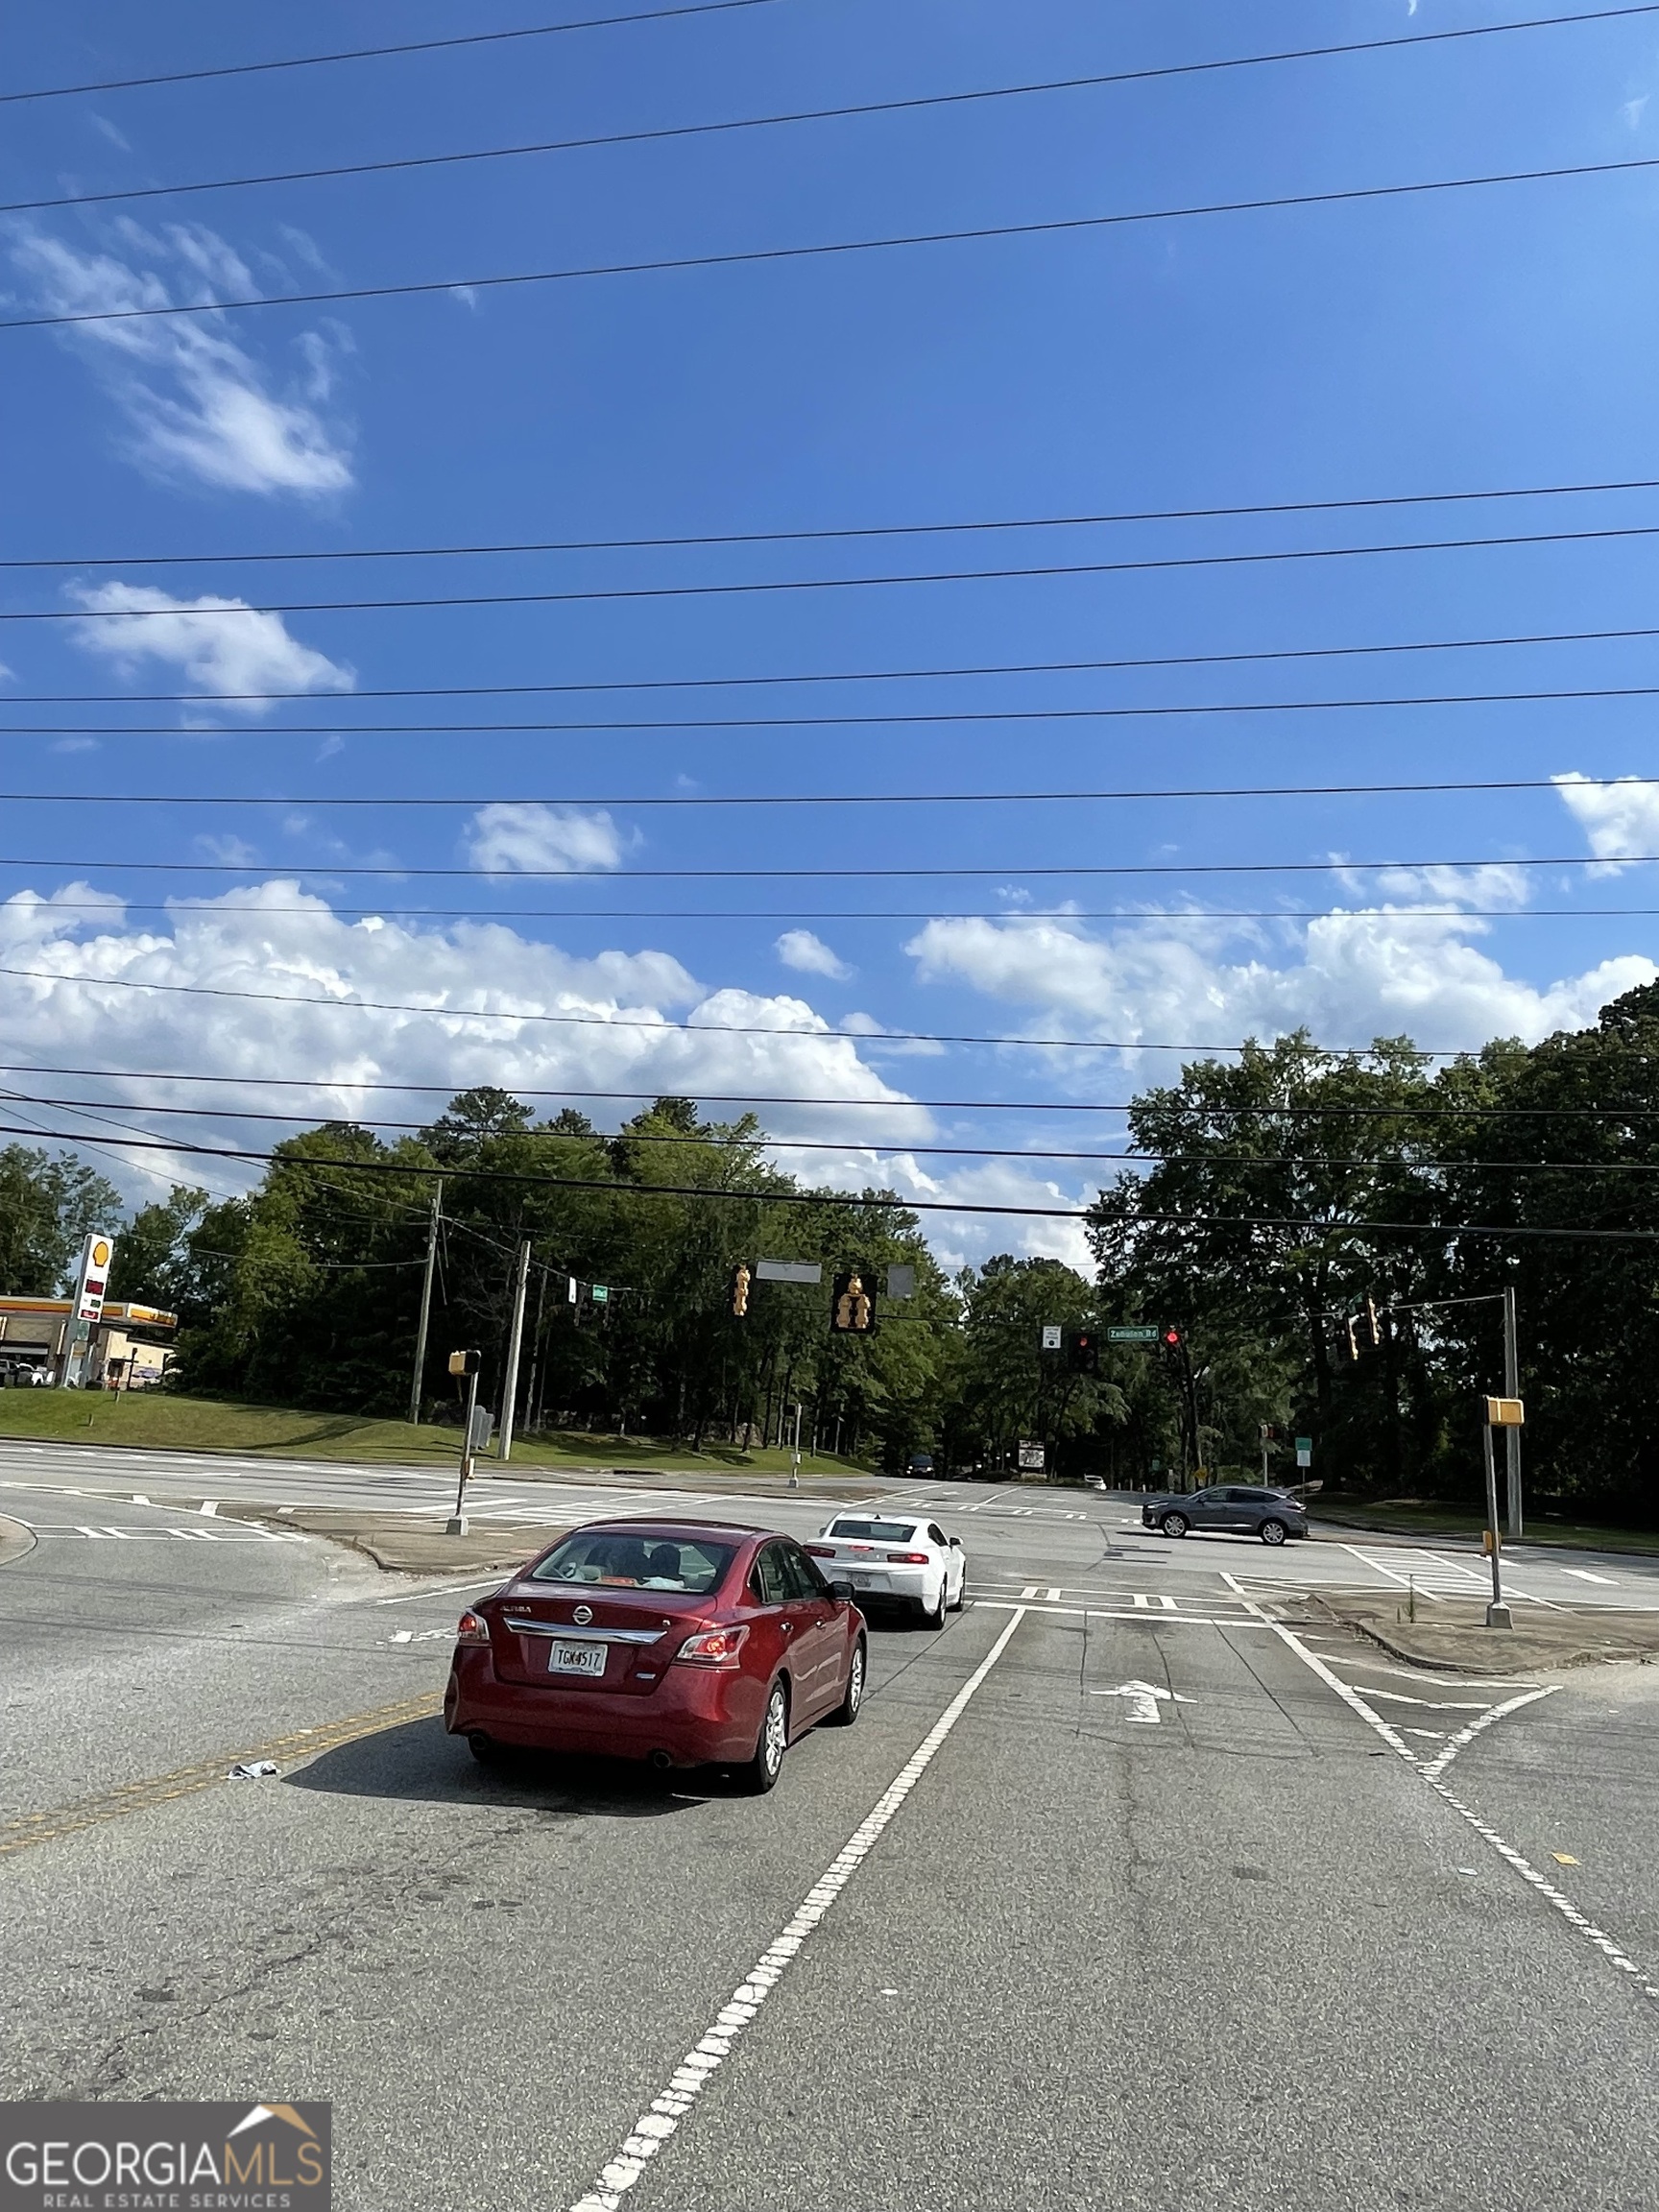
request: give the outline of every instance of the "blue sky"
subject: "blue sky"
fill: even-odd
[[[846,1146],[791,1164],[950,1200],[1072,1205],[1094,1188],[1086,1166],[923,1157],[916,1144],[1109,1144],[1116,1117],[916,1108],[910,1099],[1116,1100],[1176,1065],[1166,1052],[883,1045],[880,1029],[1223,1045],[1304,1022],[1333,1046],[1406,1030],[1441,1050],[1576,1022],[1654,971],[1651,919],[1584,911],[1650,902],[1649,869],[1516,868],[1518,860],[1659,852],[1659,805],[1648,791],[676,811],[644,799],[1651,774],[1651,699],[1031,722],[950,720],[974,713],[1649,685],[1659,657],[1646,639],[1310,662],[468,699],[370,699],[383,688],[639,683],[1257,652],[1649,625],[1656,552],[1645,539],[1151,572],[468,610],[204,615],[189,603],[628,589],[1119,561],[1650,523],[1653,493],[836,542],[353,564],[146,566],[140,556],[805,530],[1659,478],[1653,423],[1659,169],[1608,176],[821,258],[132,325],[3,332],[6,553],[119,562],[0,581],[0,610],[83,612],[88,620],[0,625],[6,724],[145,724],[156,734],[7,738],[8,790],[214,797],[213,806],[7,805],[0,902],[5,1057],[58,1066],[318,1080],[301,1107],[421,1114],[373,1087],[392,1081],[777,1093],[849,1103],[767,1109],[778,1132]],[[6,315],[484,276],[1659,156],[1659,14],[1407,50],[418,172],[6,216]],[[6,202],[701,122],[1495,23],[1527,12],[1457,0],[1096,6],[771,0],[717,15],[10,108],[0,177]],[[9,26],[4,83],[22,88],[328,50],[387,36],[385,10],[298,5],[260,18],[166,2],[29,12]],[[332,735],[370,723],[670,718],[939,715],[816,728]],[[1080,1248],[1069,1225],[937,1216],[941,1252]],[[544,18],[431,4],[397,11],[398,37],[437,37]],[[326,1010],[85,985],[84,975],[340,1000]],[[1243,862],[1282,873],[1039,878],[1031,870]],[[202,1092],[113,1074],[94,1091],[127,1114]],[[978,878],[813,881],[799,871],[979,868]],[[183,705],[22,705],[73,692],[192,692]],[[1391,876],[1290,872],[1333,857],[1414,863]],[[482,878],[479,867],[600,868],[601,878]],[[674,867],[741,872],[718,882],[620,878]],[[228,706],[239,689],[306,690],[289,705]],[[451,810],[317,803],[445,796]],[[459,873],[349,878],[346,866]]]

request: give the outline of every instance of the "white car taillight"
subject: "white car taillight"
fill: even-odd
[[[747,1624],[704,1630],[688,1638],[675,1656],[675,1662],[713,1667],[736,1666],[749,1632]]]
[[[467,1645],[489,1645],[491,1639],[488,1622],[477,1613],[469,1609],[461,1615],[456,1633],[456,1643]]]

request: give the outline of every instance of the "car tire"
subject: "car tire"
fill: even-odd
[[[955,1597],[950,1602],[950,1610],[956,1612],[962,1611],[965,1603],[965,1566],[963,1572],[959,1578]]]
[[[755,1755],[739,1770],[739,1779],[748,1792],[757,1795],[768,1793],[776,1785],[781,1772],[787,1747],[789,1704],[787,1687],[780,1679],[771,1687],[757,1738]]]
[[[1271,1547],[1283,1546],[1286,1542],[1288,1534],[1287,1526],[1281,1520],[1268,1518],[1262,1523],[1258,1532],[1262,1543]]]
[[[1183,1538],[1188,1532],[1190,1525],[1187,1517],[1178,1511],[1168,1511],[1161,1517],[1159,1524],[1160,1530],[1167,1538]]]
[[[840,1704],[826,1717],[829,1725],[847,1727],[853,1725],[862,1705],[867,1675],[867,1651],[864,1638],[858,1637],[850,1659],[846,1692]]]
[[[469,1733],[467,1740],[470,1753],[477,1763],[486,1767],[500,1767],[507,1757],[504,1748],[481,1730]]]
[[[918,1609],[924,1625],[936,1631],[945,1627],[948,1618],[948,1583],[943,1575],[936,1607],[929,1609],[923,1600],[918,1600]]]

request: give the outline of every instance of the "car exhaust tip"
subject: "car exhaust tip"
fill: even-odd
[[[663,1748],[656,1748],[648,1755],[648,1764],[657,1772],[665,1772],[672,1769],[675,1763],[670,1753]]]

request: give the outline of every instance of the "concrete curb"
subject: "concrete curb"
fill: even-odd
[[[36,1546],[38,1540],[34,1531],[23,1524],[0,1514],[0,1568],[9,1565],[23,1557]]]
[[[1323,1593],[1308,1593],[1309,1601],[1330,1623],[1350,1629],[1402,1663],[1422,1671],[1454,1674],[1529,1674],[1601,1664],[1659,1664],[1659,1616],[1637,1616],[1650,1628],[1647,1640],[1621,1641],[1621,1629],[1613,1627],[1611,1635],[1592,1643],[1592,1624],[1575,1620],[1571,1632],[1557,1640],[1548,1633],[1529,1633],[1527,1629],[1489,1630],[1481,1623],[1452,1622],[1421,1623],[1437,1638],[1456,1637],[1461,1649],[1437,1648],[1410,1633],[1357,1608],[1345,1609]],[[1551,1628],[1562,1617],[1554,1613],[1539,1627]]]

